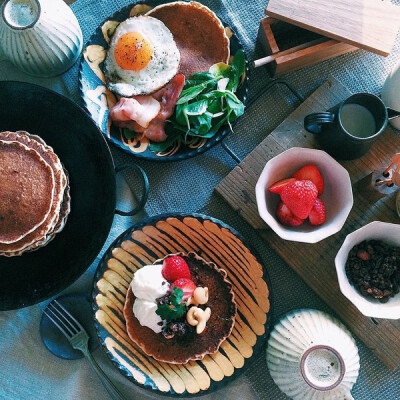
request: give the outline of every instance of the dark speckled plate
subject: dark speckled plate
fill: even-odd
[[[101,260],[94,278],[93,299],[93,307],[95,323],[100,342],[113,363],[129,380],[150,390],[169,395],[196,395],[207,394],[234,379],[265,349],[265,344],[270,324],[270,296],[268,275],[260,262],[238,232],[217,219],[198,214],[169,214],[152,217],[135,225],[120,236],[110,247]],[[184,252],[193,251],[227,271],[228,279],[232,282],[238,309],[232,334],[224,341],[216,355],[206,355],[202,361],[194,361],[181,365],[176,365],[160,362],[147,355],[129,339],[126,331],[123,309],[128,287],[136,270],[166,255],[180,251]]]
[[[217,144],[231,132],[229,125],[222,127],[215,136],[209,139],[194,138],[187,144],[176,142],[173,147],[164,153],[154,152],[149,149],[149,143],[147,139],[140,141],[125,138],[121,129],[110,124],[109,117],[109,105],[116,102],[116,96],[106,88],[102,67],[108,45],[105,38],[109,38],[109,32],[113,30],[118,23],[128,18],[133,7],[143,2],[132,2],[129,6],[125,7],[108,18],[95,31],[84,50],[80,68],[79,78],[81,94],[84,106],[107,139],[129,153],[137,157],[155,161],[176,161],[186,159],[201,154]],[[248,92],[249,76],[249,67],[246,59],[246,77],[236,94],[241,101],[246,105]],[[230,48],[232,56],[242,47],[240,41],[236,34],[232,31],[233,35],[230,40]],[[166,3],[166,1],[149,0],[144,3],[153,6]]]

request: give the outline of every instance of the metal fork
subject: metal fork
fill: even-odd
[[[56,300],[49,303],[43,313],[57,326],[57,328],[61,331],[71,344],[73,348],[81,351],[89,362],[94,370],[97,374],[107,391],[114,400],[124,400],[124,398],[108,377],[99,366],[91,354],[88,347],[89,336],[81,324],[69,313],[65,307]]]

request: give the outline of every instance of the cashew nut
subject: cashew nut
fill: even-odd
[[[197,306],[201,304],[202,305],[207,303],[208,301],[208,288],[206,287],[197,287],[193,292],[192,296],[187,300],[186,306],[193,305]]]
[[[194,306],[189,309],[187,313],[187,322],[192,326],[196,326],[196,332],[197,334],[201,334],[204,330],[206,326],[206,324],[209,319],[211,315],[211,310],[209,307],[205,310],[203,310],[199,308]]]

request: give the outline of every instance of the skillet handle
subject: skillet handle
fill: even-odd
[[[146,174],[144,170],[139,166],[135,164],[125,164],[115,168],[115,171],[117,174],[127,169],[133,169],[140,178],[141,182],[142,190],[142,194],[139,202],[136,207],[132,210],[128,212],[123,211],[116,209],[115,213],[122,216],[132,216],[136,214],[141,211],[144,207],[147,201],[149,193],[149,182]]]

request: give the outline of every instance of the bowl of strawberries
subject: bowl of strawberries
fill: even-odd
[[[316,243],[338,232],[343,226],[353,206],[353,198],[351,182],[347,170],[329,155],[321,150],[294,147],[280,154],[267,162],[256,184],[256,196],[259,215],[282,239],[308,243]]]

